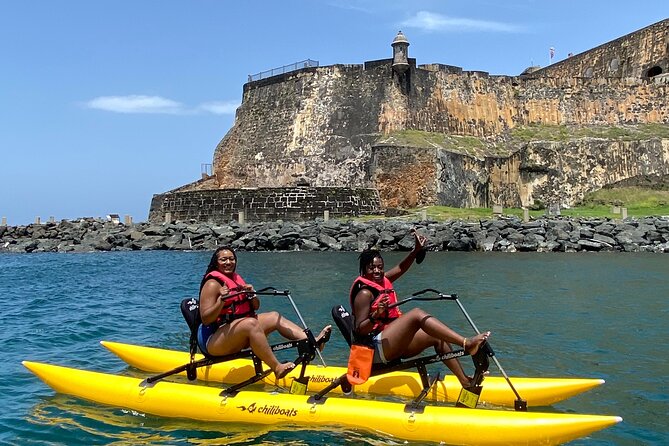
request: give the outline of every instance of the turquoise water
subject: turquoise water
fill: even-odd
[[[171,420],[103,406],[56,394],[19,364],[26,359],[121,374],[138,374],[98,344],[102,339],[187,350],[187,328],[177,307],[183,297],[194,295],[211,252],[131,252],[117,253],[0,255],[0,290],[5,304],[0,317],[0,347],[4,365],[0,366],[0,444],[170,444],[384,444],[387,439],[358,430],[312,430]],[[401,297],[428,286],[457,294],[479,329],[493,330],[491,342],[503,367],[510,376],[596,377],[606,379],[606,385],[541,411],[620,415],[624,422],[577,441],[573,445],[614,445],[669,444],[668,330],[669,324],[669,256],[658,254],[432,253],[396,284]],[[348,288],[357,271],[357,255],[353,253],[239,253],[239,272],[257,288],[270,285],[290,289],[307,323],[316,331],[329,322],[329,307],[346,299]],[[420,304],[463,333],[472,333],[455,303],[428,304]],[[328,363],[342,365],[347,355],[344,342],[337,332],[323,354]],[[277,309],[297,321],[285,298],[266,297],[262,301],[262,309]],[[387,253],[387,264],[400,260],[401,253]]]

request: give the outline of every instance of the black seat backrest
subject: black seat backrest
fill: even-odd
[[[192,358],[197,351],[198,346],[197,333],[198,329],[201,323],[201,319],[199,309],[199,303],[198,299],[192,297],[181,300],[181,311],[190,329],[190,351]]]
[[[353,318],[349,311],[342,305],[337,305],[332,308],[331,312],[333,319],[349,346],[352,344]]]

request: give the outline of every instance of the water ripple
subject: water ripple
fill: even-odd
[[[37,445],[58,444],[154,444],[175,445],[198,444],[272,445],[285,444],[391,444],[389,440],[364,432],[336,429],[309,430],[293,427],[230,425],[164,419],[97,405],[56,394],[24,369],[19,361],[29,359],[115,373],[140,375],[98,345],[102,339],[187,350],[189,332],[178,309],[182,297],[196,295],[200,277],[212,253],[138,252],[133,253],[46,254],[0,254],[0,290],[7,304],[0,315],[0,352],[5,363],[0,372],[0,443]],[[491,342],[502,365],[511,376],[594,377],[607,379],[605,385],[544,410],[573,413],[593,413],[621,415],[625,422],[575,442],[574,445],[610,445],[669,444],[669,429],[664,425],[669,408],[669,391],[667,386],[669,347],[664,341],[669,304],[669,256],[653,254],[428,253],[427,261],[415,267],[396,284],[400,297],[427,287],[456,293],[480,329],[494,330]],[[256,287],[273,286],[290,291],[307,323],[316,331],[330,322],[329,307],[346,301],[351,280],[357,273],[356,253],[239,253],[240,273]],[[473,331],[453,302],[435,306],[423,301],[420,305],[464,334]],[[345,342],[335,333],[324,354],[329,364],[343,364],[347,359]],[[278,310],[297,321],[285,297],[262,297],[262,310]],[[403,253],[387,253],[387,265],[402,259]]]

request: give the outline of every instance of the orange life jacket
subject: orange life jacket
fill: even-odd
[[[225,299],[224,305],[215,322],[217,326],[231,322],[232,320],[250,316],[254,317],[255,313],[248,293],[241,293]],[[218,271],[214,270],[207,274],[205,278],[215,280],[228,288],[230,294],[239,292],[244,289],[245,283],[241,276],[234,272],[231,278]]]
[[[353,283],[350,292],[350,300],[351,308],[354,309],[354,298],[358,291],[363,288],[369,288],[374,296],[370,309],[370,313],[377,309],[382,298],[388,295],[388,304],[392,304],[397,302],[397,296],[390,280],[384,276],[383,281],[383,285],[377,283],[362,276],[358,276]],[[402,315],[402,313],[398,306],[389,309],[380,317],[374,319],[373,333],[380,333],[388,324]]]

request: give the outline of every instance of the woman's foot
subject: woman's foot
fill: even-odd
[[[285,377],[288,373],[296,367],[295,363],[289,362],[285,362],[287,363],[280,363],[274,370],[274,372],[276,379],[280,379]]]
[[[469,338],[465,338],[463,345],[466,353],[470,355],[475,355],[478,351],[480,345],[488,339],[492,332],[488,331],[478,334],[477,336]]]
[[[473,376],[464,375],[463,377],[459,379],[460,383],[461,383],[462,387],[470,387],[474,385],[475,384]],[[485,379],[485,377],[489,375],[489,371],[487,371],[483,373],[483,379]]]
[[[331,334],[332,325],[328,325],[324,327],[316,338],[316,344],[321,352],[322,351],[323,351],[326,343],[329,341]]]
[[[461,378],[459,378],[460,383],[462,387],[466,388],[472,386],[473,384],[473,379],[475,379],[471,376],[465,375]]]

